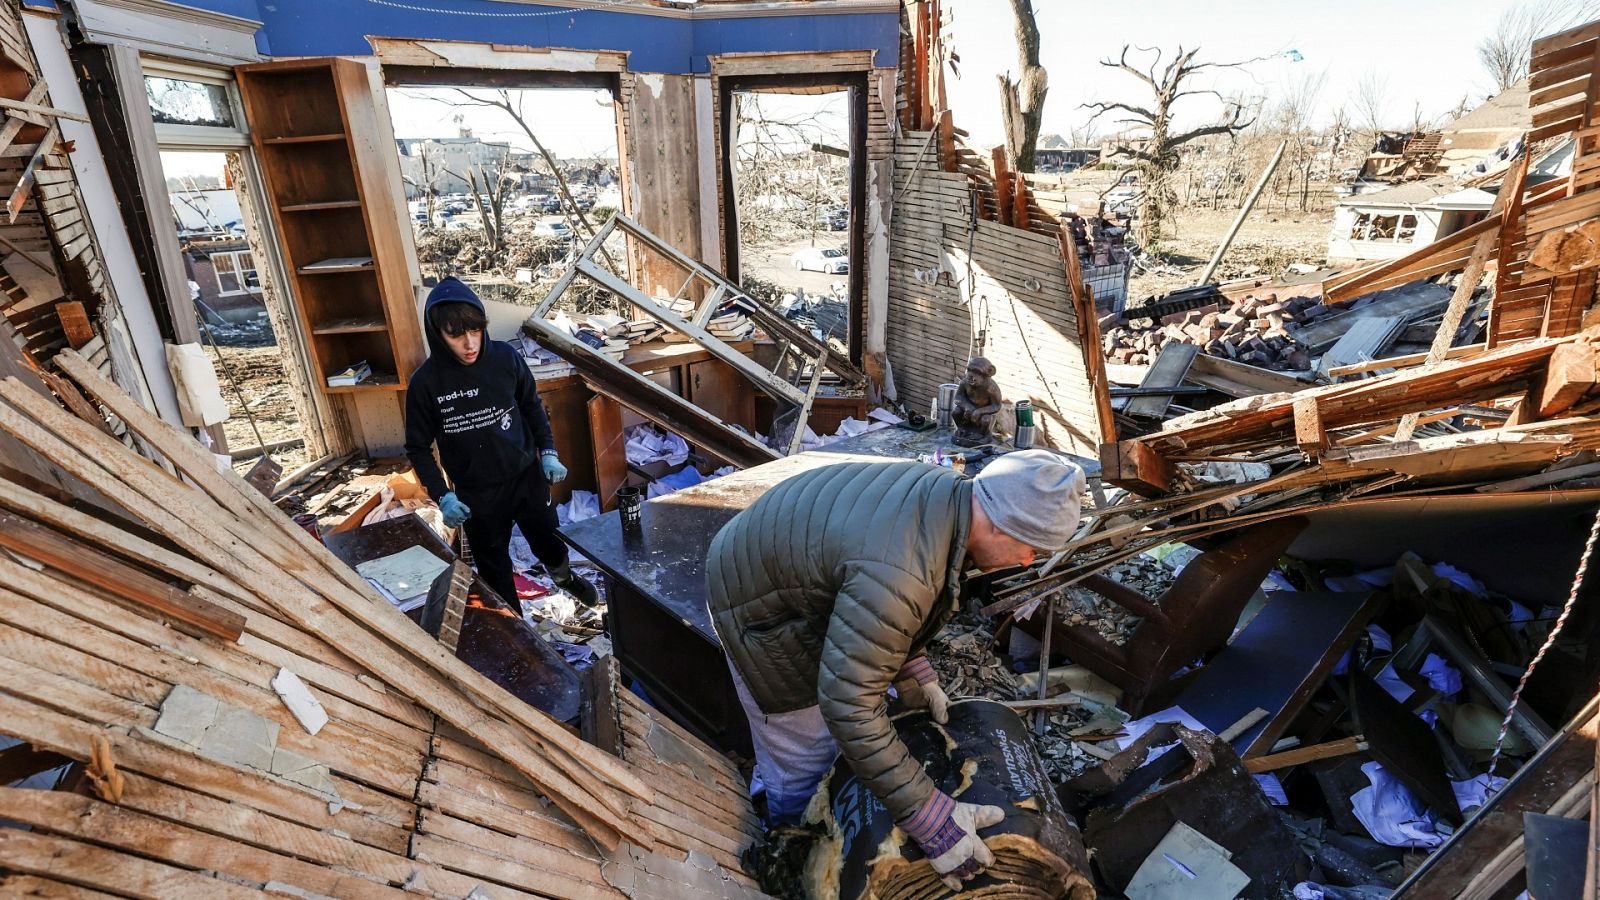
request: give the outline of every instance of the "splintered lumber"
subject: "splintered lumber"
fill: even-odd
[[[109,498],[138,514],[159,532],[199,558],[207,559],[299,626],[324,637],[460,729],[479,735],[603,844],[613,845],[625,836],[644,847],[654,843],[631,819],[615,784],[601,772],[643,786],[620,762],[580,743],[552,721],[518,728],[543,716],[487,681],[487,690],[435,659],[432,669],[420,665],[439,645],[419,638],[414,626],[402,616],[397,624],[385,615],[400,616],[388,603],[343,589],[325,573],[287,573],[256,548],[272,551],[277,559],[299,555],[285,541],[291,529],[255,528],[220,510],[206,518],[200,492],[172,479],[113,440],[11,380],[0,386],[0,426]],[[229,487],[213,466],[202,468],[182,444],[188,438],[158,422],[142,435],[199,484],[210,478],[221,490]],[[136,432],[153,418],[107,382],[95,370],[73,371],[71,361],[63,367]],[[503,718],[488,718],[476,702],[506,711]],[[360,626],[374,627],[393,644]],[[248,497],[247,490],[233,489],[236,497]],[[436,671],[455,675],[448,683]],[[204,529],[193,523],[212,519]],[[182,519],[170,510],[184,510]]]
[[[1600,353],[1592,342],[1580,340],[1557,347],[1552,354],[1544,381],[1539,393],[1537,415],[1543,419],[1568,410],[1593,391],[1600,376]]]
[[[231,501],[242,519],[251,513],[264,526],[246,531],[266,535],[278,542],[292,559],[307,557],[321,568],[307,571],[325,581],[330,571],[357,593],[330,590],[328,599],[363,624],[416,654],[439,673],[464,689],[473,701],[482,702],[529,730],[536,746],[550,753],[556,765],[583,784],[599,777],[637,799],[652,803],[655,793],[620,761],[586,744],[545,715],[517,699],[433,642],[416,643],[415,625],[375,593],[360,576],[231,471],[218,471],[206,450],[176,428],[155,417],[77,354],[69,351],[58,355],[55,361],[104,406],[175,463],[182,459],[181,470],[224,506]],[[595,799],[612,807],[611,791],[603,791]]]
[[[1,891],[66,888],[147,897],[273,893],[301,896],[388,897],[402,892],[439,897],[759,896],[739,856],[760,831],[738,772],[727,760],[629,695],[610,701],[624,710],[626,762],[574,738],[571,751],[551,740],[415,657],[437,644],[414,626],[385,640],[338,603],[367,603],[305,551],[226,474],[205,472],[180,431],[151,432],[185,480],[179,479],[13,379],[0,383],[0,427],[95,493],[95,516],[0,471],[0,532],[26,552],[0,544],[0,733],[24,742],[0,761],[15,770],[54,761],[98,762],[124,779],[116,804],[78,794],[0,788],[0,815],[32,830],[0,829]],[[248,762],[208,757],[157,724],[179,686],[272,724],[272,759],[314,779],[295,783]],[[130,600],[128,585],[82,575],[92,563],[150,593],[169,576],[192,585],[178,594],[239,618],[244,633],[230,641]],[[315,737],[304,731],[270,685],[282,667],[300,676],[330,716]],[[107,406],[143,428],[127,397],[100,384]],[[650,802],[616,788],[608,770],[650,786]],[[76,562],[72,572],[49,560],[58,553]],[[226,504],[206,496],[206,485],[227,497]],[[648,880],[655,892],[632,893]]]
[[[1296,398],[1316,398],[1325,429],[1332,430],[1390,421],[1406,413],[1500,398],[1521,393],[1543,376],[1545,365],[1557,346],[1573,341],[1573,337],[1526,342],[1489,351],[1466,360],[1446,362],[1432,368],[1401,371],[1362,381],[1312,388],[1287,397],[1264,397],[1225,406],[1168,422],[1162,431],[1123,443],[1140,444],[1169,460],[1204,457],[1242,447],[1292,443],[1293,409]]]

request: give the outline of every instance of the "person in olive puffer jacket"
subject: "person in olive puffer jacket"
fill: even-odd
[[[708,606],[749,722],[771,825],[796,822],[837,754],[842,755],[860,780],[875,793],[952,889],[994,860],[976,832],[1001,820],[1000,809],[959,803],[937,789],[897,736],[887,714],[887,691],[897,680],[914,679],[936,720],[944,721],[947,701],[922,650],[955,611],[962,571],[1020,565],[1065,546],[1077,527],[1085,476],[1080,468],[1047,450],[1004,454],[973,479],[918,462],[846,463],[811,470],[780,483],[725,525],[712,542],[707,561]]]

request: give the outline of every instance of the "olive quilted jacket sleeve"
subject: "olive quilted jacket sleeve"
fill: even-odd
[[[896,734],[887,714],[886,690],[909,655],[918,630],[928,618],[939,591],[920,576],[882,562],[861,561],[852,563],[840,588],[828,626],[822,650],[818,700],[829,729],[858,778],[882,801],[897,820],[909,817],[929,798],[935,786]]]

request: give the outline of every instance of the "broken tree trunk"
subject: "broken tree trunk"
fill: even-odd
[[[1013,169],[1019,173],[1034,171],[1036,150],[1041,126],[1044,103],[1048,88],[1047,73],[1040,61],[1040,36],[1031,0],[1011,0],[1010,4],[1016,19],[1015,30],[1021,68],[1020,78],[1013,82],[1006,73],[998,76],[1001,99],[1002,124],[1005,130],[1005,148]]]

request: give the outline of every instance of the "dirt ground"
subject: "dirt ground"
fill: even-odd
[[[1214,277],[1217,282],[1263,275],[1280,275],[1292,263],[1320,266],[1326,261],[1328,236],[1332,221],[1332,210],[1302,212],[1257,209],[1244,223]],[[1235,209],[1180,209],[1176,211],[1174,232],[1164,241],[1163,256],[1156,271],[1145,271],[1135,267],[1130,286],[1130,302],[1134,303],[1182,287],[1192,286],[1238,213]]]
[[[1280,275],[1292,263],[1320,266],[1326,261],[1328,235],[1333,221],[1333,205],[1325,200],[1302,213],[1292,201],[1286,211],[1284,199],[1269,191],[1261,197],[1224,258],[1214,279],[1222,281],[1265,275]],[[1135,266],[1130,286],[1130,306],[1182,287],[1193,286],[1216,247],[1239,212],[1226,202],[1222,210],[1180,205],[1174,212],[1172,226],[1147,269]],[[1094,190],[1103,194],[1111,190],[1123,173],[1116,170],[1080,170],[1061,177],[1061,185],[1068,190]],[[1327,198],[1326,185],[1320,185],[1316,196]]]
[[[303,437],[289,389],[283,379],[284,363],[277,344],[242,347],[224,345],[221,349],[226,367],[218,365],[218,375],[231,417],[222,425],[229,447],[235,450],[257,446],[259,442],[251,425],[250,417],[260,433],[260,440],[269,444],[276,441]],[[272,451],[271,456],[287,472],[310,461],[303,444]],[[244,398],[242,407],[225,371],[231,371]],[[247,472],[256,459],[236,460],[235,470]]]

